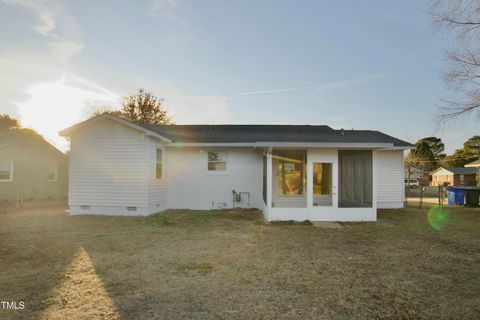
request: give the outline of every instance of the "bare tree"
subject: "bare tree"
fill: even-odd
[[[143,89],[139,89],[135,94],[123,97],[122,100],[121,110],[115,109],[109,106],[102,106],[96,107],[94,111],[88,116],[91,118],[105,113],[109,113],[129,121],[137,123],[152,124],[173,124],[172,120],[168,115],[167,111],[163,104],[163,99],[159,98],[152,93],[148,92]]]
[[[139,89],[136,94],[124,97],[123,98],[121,114],[128,120],[139,123],[160,124],[171,124],[172,122],[163,105],[163,99],[157,97],[150,92],[148,92],[143,89]]]
[[[435,25],[441,30],[449,32],[454,36],[455,42],[452,49],[447,52],[447,57],[451,64],[449,70],[445,73],[444,78],[446,82],[455,93],[454,97],[450,99],[444,99],[436,119],[441,122],[469,113],[474,112],[480,115],[480,4],[480,0],[433,0],[431,6]]]

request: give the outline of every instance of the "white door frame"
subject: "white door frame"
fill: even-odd
[[[337,220],[338,202],[338,150],[334,149],[309,149],[307,153],[307,208],[309,220],[314,221],[333,221]],[[332,206],[313,206],[313,163],[332,163]]]

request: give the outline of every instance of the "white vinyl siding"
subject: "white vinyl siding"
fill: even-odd
[[[226,208],[231,208],[233,204],[232,190],[250,193],[250,200],[248,204],[246,194],[242,194],[242,201],[235,205],[242,207],[263,208],[262,191],[262,151],[251,148],[232,148],[228,150],[227,171],[220,174],[213,174],[207,170],[207,151],[214,151],[197,148],[167,148],[167,155],[168,208],[175,209],[185,209],[202,210],[219,209],[225,204]]]
[[[121,207],[126,210],[126,207],[147,207],[147,176],[149,168],[147,164],[147,140],[141,132],[109,120],[102,120],[71,136],[69,204],[72,206],[88,205],[92,206]]]
[[[167,184],[168,176],[166,171],[167,152],[159,142],[152,138],[150,138],[148,144],[148,166],[149,170],[148,183],[148,207],[149,213],[155,213],[163,210],[166,208],[167,200]],[[157,161],[159,160],[157,156],[157,150],[161,150],[161,179],[157,179]]]
[[[403,207],[404,200],[403,155],[403,151],[399,150],[380,150],[375,152],[376,160],[376,177],[377,187],[377,208],[396,208]]]

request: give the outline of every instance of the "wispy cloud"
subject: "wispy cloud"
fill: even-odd
[[[38,21],[32,28],[34,32],[41,35],[47,39],[49,48],[54,58],[58,58],[62,62],[68,62],[74,56],[80,52],[83,48],[82,33],[80,28],[75,19],[63,2],[52,0],[0,0],[9,5],[22,9],[27,11],[34,15]]]
[[[55,21],[55,17],[56,13],[54,9],[45,2],[41,1],[29,0],[1,0],[5,3],[13,6],[20,7],[26,9],[30,11],[35,15],[38,20],[38,24],[33,27],[34,31],[44,36],[48,36],[51,31],[55,29],[56,24]]]
[[[179,124],[201,124],[208,123],[219,124],[231,122],[233,118],[231,112],[230,106],[227,97],[223,96],[205,95],[192,95],[175,86],[161,86],[153,88],[155,92],[165,99],[165,104],[169,111],[170,115],[175,122]]]
[[[383,74],[379,74],[377,75],[372,75],[355,79],[337,82],[326,83],[317,85],[303,86],[285,88],[271,89],[250,91],[242,92],[234,95],[241,96],[258,95],[263,94],[267,94],[287,92],[297,91],[312,90],[325,90],[362,84],[370,81],[377,80],[387,77]]]
[[[153,0],[150,4],[148,11],[148,15],[162,18],[168,20],[173,20],[177,18],[179,13],[180,7],[178,0]]]

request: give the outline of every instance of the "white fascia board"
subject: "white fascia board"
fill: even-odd
[[[168,146],[171,147],[244,147],[267,148],[283,147],[286,148],[337,148],[360,149],[387,149],[394,148],[392,143],[322,143],[300,142],[256,142],[254,143],[169,143]]]
[[[257,142],[255,147],[282,147],[305,148],[333,148],[340,149],[338,148],[359,149],[367,149],[388,148],[393,147],[393,143],[347,143],[325,142],[320,142],[316,143],[308,142]]]
[[[151,136],[159,139],[165,142],[171,142],[171,140],[155,132],[133,123],[123,119],[115,117],[113,117],[116,121],[132,128],[140,131],[145,133],[146,136]]]
[[[464,167],[476,167],[476,168],[480,167],[480,162],[476,161],[474,162],[469,164],[465,164]],[[476,163],[477,162],[479,163]]]
[[[443,167],[440,167],[438,168],[429,174],[432,175],[433,175],[437,173],[438,171],[443,170],[444,170],[450,173],[450,174],[454,174],[453,172]]]
[[[255,143],[189,143],[173,142],[166,145],[169,147],[256,147]]]
[[[109,119],[144,133],[147,136],[151,136],[161,140],[165,142],[171,142],[171,140],[155,132],[133,123],[110,114],[103,114],[98,116],[79,123],[63,130],[59,131],[59,136],[69,137],[71,132],[75,130],[80,129],[86,125],[92,125],[97,122],[104,119]]]
[[[415,149],[415,146],[392,146],[394,147],[390,147],[382,149],[380,150],[410,150]]]

